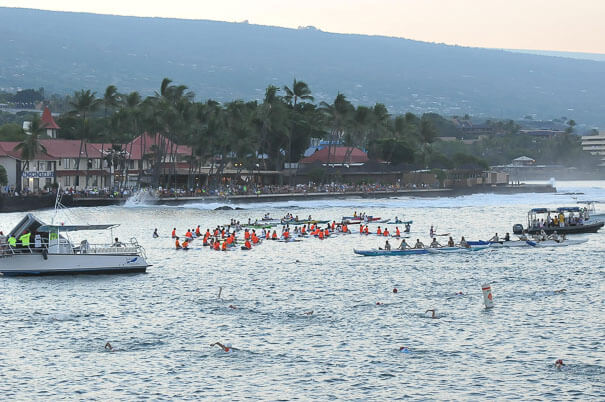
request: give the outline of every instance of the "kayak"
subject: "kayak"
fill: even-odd
[[[477,251],[485,249],[489,247],[488,245],[482,245],[480,246],[474,246],[469,248],[461,247],[445,247],[433,248],[429,248],[426,250],[430,253],[436,254],[445,253],[451,253],[468,252]]]
[[[393,250],[385,250],[375,249],[365,250],[361,250],[353,249],[354,253],[359,255],[368,256],[381,256],[404,255],[412,255],[427,254],[427,249],[407,249],[401,250],[397,249]]]
[[[385,223],[389,224],[406,225],[410,225],[414,222],[412,220],[408,221],[390,221],[390,220]]]
[[[535,247],[564,247],[572,245],[581,244],[587,242],[587,239],[566,239],[566,240],[559,242],[553,240],[549,240],[536,242],[528,240],[525,243],[530,246]]]
[[[244,225],[240,225],[244,228],[263,229],[270,229],[273,227],[277,226],[277,224],[242,224]]]

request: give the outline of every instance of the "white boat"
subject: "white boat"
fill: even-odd
[[[149,265],[146,260],[145,251],[134,238],[125,243],[91,244],[86,240],[82,240],[77,246],[70,240],[68,234],[73,232],[106,230],[118,226],[113,224],[81,225],[47,225],[30,213],[0,242],[0,274],[8,276],[13,275],[47,275],[82,274],[122,273],[145,272]],[[17,240],[23,233],[31,233],[30,244],[23,246],[20,241],[14,248],[6,241],[13,235]]]
[[[587,239],[565,239],[567,240],[557,241],[553,240],[537,241],[529,240],[525,242],[531,247],[564,247],[572,245],[580,244],[584,243],[588,241]]]

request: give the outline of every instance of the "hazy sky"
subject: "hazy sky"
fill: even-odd
[[[251,23],[289,27],[312,25],[325,31],[395,36],[426,41],[472,46],[514,49],[531,49],[605,53],[605,0],[304,0],[300,1],[276,0],[196,0],[149,1],[107,0],[99,1],[63,0],[44,1],[40,0],[2,0],[1,6],[89,12],[109,14],[237,21],[247,20]]]

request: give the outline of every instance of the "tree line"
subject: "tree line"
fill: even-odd
[[[343,93],[338,93],[332,102],[315,102],[311,89],[305,82],[294,79],[291,84],[280,87],[269,85],[266,89],[263,99],[251,101],[236,100],[222,104],[213,100],[195,101],[195,94],[184,85],[178,85],[165,77],[155,94],[143,98],[138,92],[120,93],[115,85],[109,85],[101,95],[87,88],[77,91],[67,99],[69,110],[56,119],[61,128],[60,137],[80,140],[80,154],[87,158],[87,142],[110,143],[110,148],[102,150],[109,165],[120,171],[126,171],[133,150],[131,141],[145,132],[152,134],[158,133],[171,141],[169,147],[165,143],[139,144],[141,153],[151,145],[151,151],[142,157],[150,161],[152,185],[160,185],[160,176],[168,170],[166,186],[171,187],[176,181],[177,145],[188,145],[192,151],[184,160],[189,166],[189,188],[203,166],[210,166],[213,183],[218,184],[226,165],[248,170],[281,170],[285,163],[295,163],[302,157],[312,138],[327,139],[329,156],[334,146],[345,146],[349,155],[355,147],[366,150],[371,159],[386,161],[392,166],[410,168],[466,168],[483,169],[496,160],[500,163],[503,148],[518,153],[532,147],[529,139],[519,137],[519,127],[511,121],[489,123],[501,133],[471,144],[435,142],[439,134],[456,132],[452,122],[435,113],[391,115],[384,104],[377,103],[373,106],[353,105]],[[578,159],[578,139],[572,137],[573,127],[570,123],[569,136],[557,140],[555,145],[544,146],[555,159],[564,155]],[[33,135],[25,138],[20,146],[24,159],[29,160],[38,152],[44,152],[38,141],[45,133],[35,117],[30,129]],[[81,171],[81,157],[76,160],[76,170]],[[145,173],[139,165],[139,182]]]

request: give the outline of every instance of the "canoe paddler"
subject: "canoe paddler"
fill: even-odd
[[[227,251],[227,245],[228,245],[226,240],[224,241],[223,242],[221,248],[222,251]]]
[[[192,238],[193,240],[193,233],[189,230],[191,229],[188,229],[185,235],[186,238],[191,240]]]
[[[187,239],[186,238],[182,245],[182,249],[184,250],[188,250],[189,243]]]
[[[466,241],[464,236],[462,236],[460,242],[460,247],[469,248],[470,248],[470,246],[467,241]],[[451,237],[450,238],[451,240]],[[448,244],[449,246],[449,243]]]
[[[251,239],[250,238],[250,233],[248,229],[245,229],[244,235],[244,239],[247,240]]]
[[[289,236],[289,231],[286,229],[283,233],[282,235],[284,239],[284,240],[288,240],[288,239],[290,235]]]
[[[326,238],[330,236],[330,234],[329,229],[326,228],[324,232],[324,237],[326,237]]]
[[[407,243],[405,238],[401,242],[399,247],[398,248],[398,249],[403,250],[411,248]]]
[[[304,224],[301,229],[301,233],[303,236],[306,235],[306,227]]]
[[[336,222],[334,220],[331,225],[332,232],[333,231],[334,231],[336,226]]]
[[[368,225],[365,225],[364,230],[364,234],[367,234],[365,235],[369,234],[369,229]]]
[[[395,234],[396,237],[400,237],[401,235],[400,231],[398,227],[396,227]]]
[[[319,239],[322,240],[324,239],[324,232],[320,230],[318,234]]]
[[[388,237],[390,234],[387,227],[386,229],[385,227],[384,233],[383,231],[383,236]]]
[[[364,232],[364,225],[362,224],[360,224],[360,234],[363,234]]]
[[[270,240],[270,231],[266,231],[265,239],[268,240]]]
[[[418,239],[417,240],[417,241],[414,247],[416,249],[421,249],[425,248],[424,244]]]
[[[432,240],[431,244],[430,245],[431,248],[436,248],[441,247],[440,243],[437,241],[435,237]]]
[[[247,249],[251,249],[252,247],[252,246],[249,240],[246,240],[244,244],[244,247]]]
[[[177,235],[175,242],[175,247],[177,250],[182,248],[181,244],[180,243],[179,238]]]
[[[404,232],[405,231],[407,233],[409,233],[411,228],[409,223],[406,223],[405,228]]]
[[[272,239],[273,240],[277,240],[278,238],[278,234],[277,236],[276,230],[273,230],[272,237],[271,235]]]
[[[448,247],[454,247],[455,245],[453,238],[450,236],[448,240],[448,244],[447,242]],[[467,246],[462,246],[462,239],[464,239],[464,237],[463,236],[460,243],[462,247],[466,247]]]
[[[173,239],[177,237],[176,234],[176,228],[173,228],[172,233],[171,235]]]
[[[217,251],[220,251],[220,242],[217,240],[216,239],[213,243],[213,249]]]
[[[380,226],[378,226],[376,233],[378,236],[382,235],[382,231]]]
[[[257,244],[258,244],[260,240],[259,239],[256,235],[257,234],[253,233],[252,238],[252,243],[256,245]]]
[[[388,240],[388,238],[385,243],[384,250],[390,251],[391,250],[391,246]]]
[[[195,231],[196,237],[201,237],[201,232],[200,225],[198,225]]]

